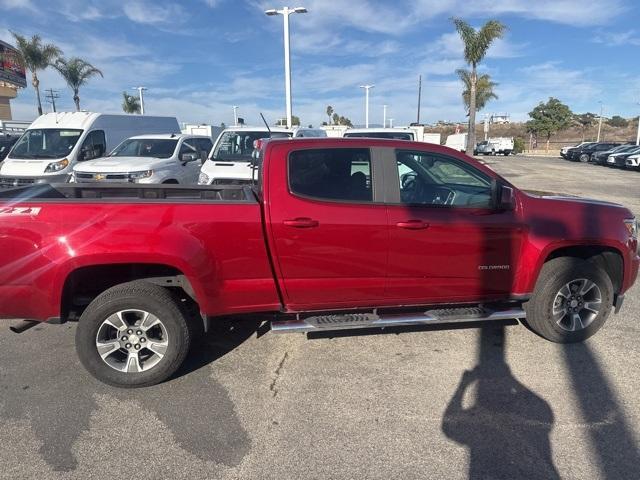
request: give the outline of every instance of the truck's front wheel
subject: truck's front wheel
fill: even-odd
[[[81,316],[76,333],[76,349],[81,362],[88,371],[99,380],[110,385],[127,388],[149,386],[166,380],[180,367],[188,351],[191,338],[187,314],[179,303],[167,289],[144,281],[135,281],[112,287],[94,299]]]
[[[583,341],[593,335],[603,326],[611,311],[613,303],[613,286],[608,274],[594,263],[571,257],[560,257],[549,261],[543,266],[532,297],[525,307],[527,314],[526,322],[532,330],[550,341],[561,343],[570,343]]]

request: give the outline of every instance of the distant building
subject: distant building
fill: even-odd
[[[16,49],[7,43],[0,41],[0,120],[12,120],[10,100],[16,98],[18,89],[26,87],[26,74],[25,70],[18,62]]]
[[[490,119],[490,123],[493,124],[506,124],[510,123],[510,115],[507,113],[501,113],[495,114],[495,113],[491,115]]]

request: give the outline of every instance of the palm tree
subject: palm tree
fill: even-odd
[[[85,85],[90,78],[97,75],[103,76],[101,71],[86,61],[76,57],[74,57],[67,60],[59,57],[53,66],[61,75],[72,90],[74,94],[73,98],[77,111],[80,111],[80,105],[79,90],[81,86]]]
[[[456,18],[452,18],[454,25],[464,44],[464,57],[466,62],[471,66],[469,96],[469,124],[467,140],[466,153],[470,155],[473,153],[475,142],[475,118],[477,109],[476,105],[477,101],[477,84],[478,80],[477,71],[477,66],[484,58],[491,44],[494,40],[503,36],[507,26],[496,20],[491,20],[486,23],[478,30],[475,29],[462,19]]]
[[[130,114],[139,114],[141,111],[140,103],[138,98],[132,95],[129,95],[126,91],[122,91],[123,99],[122,107],[124,112]]]
[[[493,89],[499,84],[493,82],[488,74],[484,74],[477,77],[476,88],[476,112],[482,110],[486,105],[489,100],[498,98]],[[471,82],[471,72],[464,69],[460,69],[455,71],[463,83],[464,87],[462,95],[464,104],[467,111],[467,115],[469,115]]]
[[[36,92],[38,114],[42,115],[43,112],[41,102],[39,87],[40,83],[37,74],[38,71],[46,69],[57,58],[62,54],[61,50],[53,44],[42,44],[40,35],[33,35],[30,40],[23,36],[14,32],[11,32],[16,41],[16,45],[18,53],[17,60],[20,65],[31,72],[32,76],[32,85]]]
[[[334,110],[332,106],[327,106],[326,109],[326,114],[328,115],[329,119],[329,124],[331,124],[332,116],[332,115],[334,112]]]

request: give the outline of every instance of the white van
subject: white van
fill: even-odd
[[[344,132],[343,138],[363,137],[389,139],[404,140],[431,143],[440,145],[440,133],[425,133],[423,126],[411,126],[407,127],[383,128],[371,128],[349,129]]]
[[[0,187],[12,187],[23,186],[35,183],[52,183],[69,181],[74,166],[79,162],[100,157],[114,148],[125,139],[138,134],[170,133],[180,134],[179,125],[175,117],[158,117],[138,115],[116,115],[87,112],[60,112],[44,114],[35,120],[15,144],[0,168]]]
[[[96,182],[104,183],[182,184],[197,184],[202,163],[208,156],[212,148],[211,137],[205,136],[163,134],[135,136],[124,141],[107,156],[92,160],[80,162],[74,167],[72,181],[78,183]]]

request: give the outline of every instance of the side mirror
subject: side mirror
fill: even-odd
[[[505,185],[498,185],[498,192],[496,206],[498,210],[514,210],[516,206],[516,199],[515,192],[513,188]]]
[[[188,153],[183,153],[180,157],[180,159],[183,163],[187,163],[199,159],[197,153],[193,152],[186,152]]]

